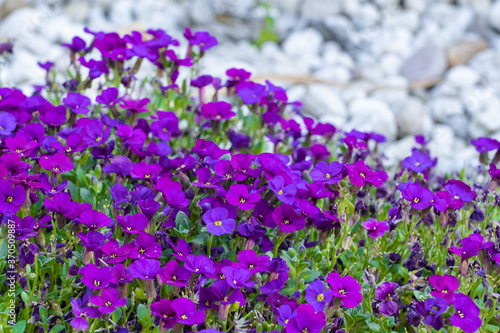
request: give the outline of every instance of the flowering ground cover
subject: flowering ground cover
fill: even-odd
[[[286,90],[269,82],[257,84],[244,69],[229,68],[225,78],[196,75],[198,62],[218,41],[208,33],[186,31],[187,54],[179,54],[180,43],[160,29],[126,35],[87,31],[95,36],[90,46],[77,36],[68,45],[71,62],[68,81],[58,82],[49,63],[39,64],[47,70],[47,81],[29,96],[14,88],[0,88],[0,128],[2,151],[0,159],[0,212],[2,216],[2,243],[0,247],[2,332],[51,332],[280,332],[295,333],[350,332],[496,332],[500,330],[499,290],[500,268],[500,198],[496,187],[500,179],[500,142],[484,137],[471,142],[481,154],[477,169],[459,174],[437,174],[424,137],[417,135],[413,152],[396,168],[383,169],[383,134],[346,131],[301,115],[300,103],[288,101]],[[144,61],[154,64],[158,71],[140,82],[136,77]],[[189,71],[192,78],[180,79],[179,72]],[[98,96],[89,97],[97,85]]]

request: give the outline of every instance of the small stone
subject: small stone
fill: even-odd
[[[303,30],[294,32],[286,39],[283,45],[283,49],[285,53],[289,56],[294,57],[306,57],[312,55],[318,55],[323,42],[323,38],[320,33],[316,30],[312,28],[310,28]]]
[[[301,15],[306,18],[313,20],[321,20],[330,17],[339,13],[341,9],[341,5],[339,0],[332,0],[328,1],[320,0],[306,0],[302,6]]]
[[[469,60],[473,58],[476,54],[488,48],[488,43],[483,40],[463,40],[451,46],[447,51],[447,55],[450,66],[452,67],[466,64]]]
[[[336,126],[341,126],[345,123],[347,116],[346,106],[337,93],[332,87],[320,84],[310,84],[307,93],[304,98],[303,103],[305,113],[310,114],[319,118],[325,116],[333,117],[337,120]]]
[[[2,19],[6,18],[8,15],[17,10],[24,7],[31,7],[31,4],[25,0],[4,0],[0,8],[0,15]]]
[[[490,6],[489,11],[488,20],[490,25],[494,28],[498,30],[500,30],[500,1],[496,0],[492,6]]]
[[[408,59],[406,60],[401,69],[401,74],[407,78],[413,87],[431,87],[441,80],[443,75],[447,68],[448,64],[445,51],[440,47],[433,45],[427,45],[418,51]]]
[[[490,134],[497,131],[500,131],[500,98],[496,97],[492,97],[489,101],[484,112],[479,113],[474,115],[473,122],[485,129],[486,133]]]
[[[456,116],[460,116],[464,114],[463,107],[461,101],[455,98],[442,96],[430,100],[427,104],[427,107],[434,119],[439,122],[444,123],[450,118]]]
[[[453,84],[458,87],[469,87],[473,86],[480,80],[480,76],[475,70],[470,67],[466,66],[458,66],[453,68],[448,71],[446,79]]]
[[[397,136],[397,123],[394,114],[386,103],[372,98],[367,98],[365,99],[359,99],[355,100],[350,104],[349,109],[351,117],[346,127],[349,129],[355,129],[364,132],[376,132],[385,135],[388,141],[394,141]]]
[[[417,135],[422,133],[425,110],[424,106],[421,100],[414,97],[409,97],[406,102],[396,113],[396,117],[400,136],[413,135]]]

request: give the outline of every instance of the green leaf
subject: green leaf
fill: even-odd
[[[49,333],[57,333],[63,330],[64,328],[65,330],[65,326],[63,325],[55,325],[50,331]]]
[[[381,328],[379,324],[371,322],[367,322],[367,325],[368,327],[371,331],[380,332]]]
[[[495,326],[490,324],[487,324],[485,327],[486,330],[490,332],[500,332],[500,328],[499,326]]]
[[[137,316],[139,320],[139,321],[143,327],[144,328],[149,328],[149,312],[146,306],[142,304],[139,304],[137,310]]]
[[[42,322],[46,322],[47,320],[47,310],[44,306],[40,306],[39,308],[39,312],[41,319]]]
[[[21,333],[25,332],[26,326],[26,322],[25,320],[17,322],[17,323],[13,326],[12,333]]]
[[[6,240],[2,240],[2,243],[0,247],[0,258],[4,259],[7,255],[8,251],[7,241]]]
[[[139,288],[136,288],[135,291],[136,296],[140,299],[145,300],[146,298],[145,294],[143,290]]]
[[[90,191],[86,188],[80,188],[80,193],[81,197],[84,201],[88,203],[93,204],[93,196]]]

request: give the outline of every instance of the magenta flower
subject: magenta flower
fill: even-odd
[[[324,311],[325,307],[332,299],[332,291],[328,287],[325,291],[325,286],[323,282],[317,280],[307,285],[305,299],[309,304],[313,306],[316,311]]]
[[[188,325],[193,325],[202,323],[205,319],[205,312],[196,310],[196,304],[189,299],[182,297],[183,298],[178,298],[172,301],[171,305],[173,309],[177,316],[177,323]]]
[[[318,312],[315,311],[314,307],[308,304],[302,304],[297,307],[296,311],[297,315],[289,320],[286,329],[287,333],[320,333],[323,328],[326,324],[326,317],[325,313],[320,311]]]
[[[449,205],[450,208],[455,209],[461,209],[465,202],[469,202],[473,200],[477,195],[472,191],[471,187],[467,185],[461,181],[457,180],[450,180],[443,186],[451,196],[451,202]]]
[[[204,118],[208,120],[221,121],[229,119],[235,116],[237,114],[231,111],[231,104],[223,101],[217,102],[212,102],[204,104],[201,109],[201,113]]]
[[[45,197],[44,201],[44,205],[47,210],[51,212],[58,213],[68,216],[72,214],[77,208],[78,204],[77,202],[71,201],[71,194],[64,192],[60,192],[53,195],[52,202],[49,196]]]
[[[186,262],[184,266],[189,272],[197,274],[210,274],[216,271],[215,270],[213,263],[209,258],[202,254],[197,256],[190,254],[186,258]]]
[[[375,294],[377,300],[381,301],[379,308],[379,311],[386,316],[390,316],[394,315],[398,312],[399,308],[396,302],[391,299],[396,295],[394,291],[397,286],[397,283],[391,282],[384,282],[376,288]]]
[[[443,298],[450,306],[453,302],[454,292],[458,289],[460,284],[458,278],[454,276],[445,274],[444,276],[436,275],[429,277],[429,281],[436,290],[429,293],[433,296]]]
[[[14,214],[18,212],[21,206],[26,200],[26,191],[22,185],[17,185],[13,187],[8,181],[4,179],[0,179],[0,211],[3,215],[9,212]]]
[[[154,280],[155,276],[159,273],[160,269],[160,261],[155,259],[138,259],[131,264],[128,268],[130,275],[135,278],[142,280]]]
[[[89,112],[91,110],[87,107],[91,105],[91,100],[87,97],[78,93],[68,93],[67,97],[64,98],[63,101],[66,107],[68,107],[71,111],[72,112],[76,114],[85,114]]]
[[[354,163],[346,166],[349,172],[349,179],[352,184],[356,186],[363,186],[367,183],[370,183],[377,187],[381,186],[389,176],[383,171],[375,172],[361,160]]]
[[[114,87],[113,87],[102,90],[101,95],[100,95],[96,97],[96,102],[103,105],[107,107],[109,107],[113,106],[121,100],[118,97],[119,93],[118,89]]]
[[[241,289],[246,287],[250,288],[254,286],[255,282],[250,280],[252,273],[250,270],[244,267],[238,267],[226,266],[221,268],[221,272],[224,274],[227,284],[231,287],[235,289]]]
[[[203,220],[206,224],[206,227],[209,233],[217,236],[221,236],[223,234],[231,234],[234,230],[236,226],[236,223],[234,219],[228,217],[228,210],[222,207],[218,207],[208,210],[203,216]]]
[[[122,228],[125,233],[137,234],[144,230],[147,226],[149,222],[147,218],[141,213],[137,213],[133,215],[121,216],[117,216],[117,222]]]
[[[240,263],[233,263],[232,266],[235,267],[244,267],[250,270],[251,273],[254,274],[267,270],[266,266],[270,261],[270,257],[266,255],[259,255],[253,250],[244,250],[239,252],[237,256]]]
[[[330,273],[325,281],[332,287],[332,295],[335,297],[340,298],[343,305],[347,308],[353,308],[360,304],[363,297],[361,293],[361,287],[357,281],[353,277],[349,276],[340,277],[340,275],[336,273]]]
[[[87,318],[98,318],[102,315],[100,314],[97,308],[91,307],[81,307],[81,301],[79,298],[78,300],[72,299],[71,303],[72,309],[73,314],[75,318],[71,320],[70,325],[76,330],[80,330],[85,331],[89,329],[89,324]]]
[[[132,170],[131,175],[132,178],[143,179],[153,179],[157,178],[163,168],[160,165],[156,164],[147,164],[146,162],[142,161],[135,164],[134,165]]]
[[[172,254],[177,260],[182,261],[187,261],[187,257],[191,252],[192,250],[190,245],[183,239],[179,239],[177,243],[177,245],[174,245],[172,241],[169,238],[169,242],[174,251]]]
[[[129,256],[131,258],[138,259],[136,258],[143,259],[156,259],[161,256],[162,248],[160,244],[156,243],[154,236],[144,232],[140,232],[137,236],[135,241],[131,243],[132,247]]]
[[[91,262],[79,270],[82,275],[81,281],[85,284],[84,285],[91,289],[103,289],[108,286],[112,279],[111,268],[109,267],[102,267],[100,268],[93,264]]]
[[[482,325],[482,321],[480,317],[480,309],[474,302],[470,297],[463,294],[457,294],[453,300],[453,304],[455,308],[455,314],[450,318],[452,325],[461,329],[465,332],[470,333],[476,332]]]
[[[226,200],[231,204],[236,206],[242,210],[249,210],[255,207],[255,204],[261,199],[260,194],[252,192],[250,194],[247,186],[238,184],[235,184],[230,186],[228,193],[226,195]]]
[[[112,238],[102,246],[101,251],[109,256],[109,259],[105,261],[108,263],[119,263],[125,261],[129,256],[131,249],[131,247],[128,243],[120,247],[119,243],[116,239]]]
[[[474,241],[469,238],[463,238],[461,241],[462,247],[452,246],[449,248],[449,252],[450,252],[457,255],[458,256],[463,260],[465,260],[478,255],[479,254],[480,246],[477,242]]]
[[[111,313],[115,311],[117,307],[125,306],[126,302],[126,298],[120,298],[119,293],[116,289],[108,287],[103,289],[100,296],[95,295],[90,297],[90,303],[97,306],[100,313]]]
[[[431,204],[431,203],[434,198],[434,193],[428,189],[423,187],[417,183],[410,182],[406,183],[403,183],[397,186],[400,191],[404,199],[410,201],[411,207],[417,210],[424,210],[428,208]]]
[[[61,46],[69,48],[72,52],[77,53],[85,49],[86,45],[85,41],[81,38],[77,36],[75,36],[74,38],[73,36],[72,42],[71,44],[67,43],[62,43]]]
[[[297,214],[291,205],[286,204],[282,204],[273,211],[272,215],[275,222],[283,232],[287,233],[291,233],[298,230],[302,230],[305,226],[305,219],[303,215]]]
[[[98,229],[109,226],[113,223],[113,220],[110,218],[105,214],[92,209],[93,210],[84,211],[84,212],[80,214],[80,218],[79,219],[81,223],[91,229]]]
[[[149,111],[147,107],[150,101],[147,97],[143,99],[138,100],[128,99],[123,99],[122,102],[119,106],[124,109],[132,112],[139,113],[147,112]]]
[[[335,161],[328,165],[325,161],[319,161],[311,171],[310,175],[313,180],[319,182],[323,182],[329,185],[332,185],[337,183],[341,180],[342,176],[342,165],[338,162]]]
[[[385,221],[378,221],[375,219],[371,218],[361,223],[363,224],[361,225],[367,230],[368,234],[371,238],[375,238],[384,236],[387,230],[388,231],[389,230],[389,226],[387,222]]]
[[[175,260],[171,260],[162,268],[158,274],[163,282],[169,285],[175,285],[179,287],[183,287],[188,285],[189,280],[192,274],[182,266],[180,268],[179,265]]]
[[[39,162],[42,168],[46,170],[49,170],[55,173],[63,173],[71,170],[75,167],[73,163],[69,157],[62,153],[55,153],[53,156],[44,155],[40,158]]]
[[[289,184],[285,186],[285,182],[283,176],[277,176],[269,181],[269,188],[276,194],[278,199],[282,202],[288,204],[292,204],[295,200],[295,196],[297,192],[297,186],[293,184]]]
[[[160,299],[160,300],[151,304],[151,313],[159,317],[161,321],[161,325],[166,329],[173,328],[177,322],[177,315],[172,306],[172,302],[168,299]]]

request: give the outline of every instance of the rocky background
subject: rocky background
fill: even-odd
[[[289,99],[303,101],[304,112],[346,130],[353,128],[363,131],[374,131],[386,134],[388,141],[384,148],[390,165],[410,154],[415,134],[423,134],[432,139],[430,146],[432,154],[440,158],[438,168],[449,171],[477,165],[477,155],[469,140],[481,136],[500,137],[500,0],[267,0],[49,0],[39,1],[17,0],[0,0],[0,41],[13,40],[15,56],[4,59],[0,65],[0,77],[2,85],[17,85],[30,92],[32,84],[44,82],[44,71],[38,67],[37,60],[54,61],[58,72],[64,73],[69,62],[68,51],[58,45],[78,35],[90,42],[90,35],[84,35],[83,26],[94,30],[126,32],[151,28],[164,28],[173,36],[181,38],[184,27],[189,26],[196,30],[206,30],[219,39],[219,46],[207,52],[202,65],[202,73],[222,76],[230,67],[243,67],[252,72],[254,81],[263,81],[268,79],[289,89]]]

